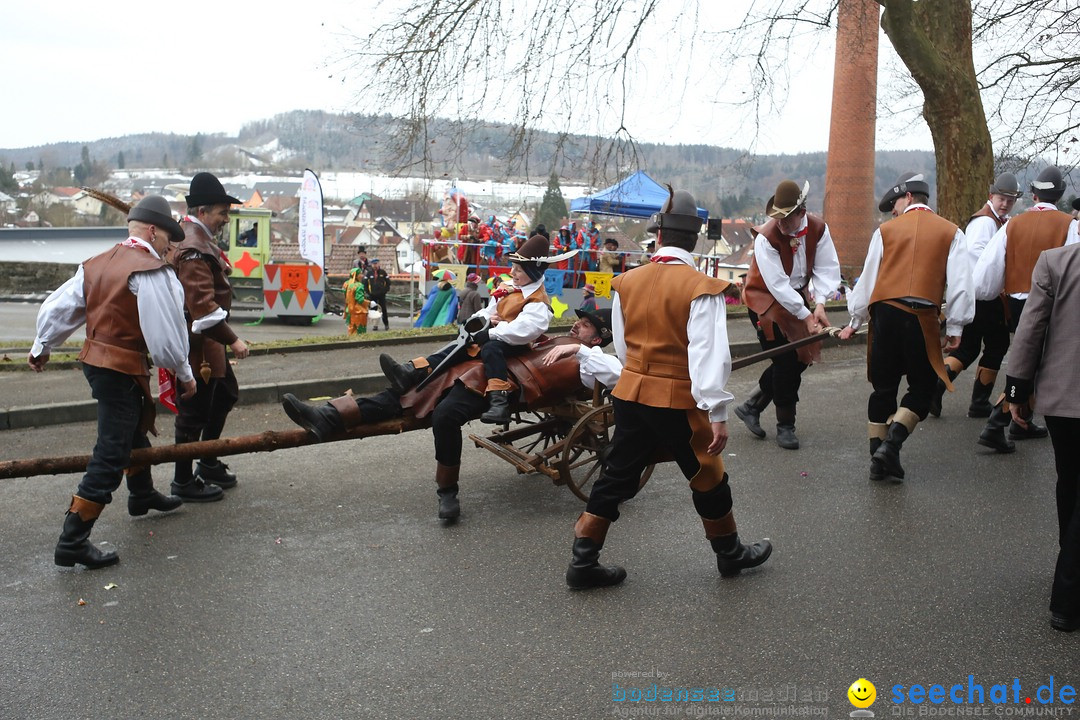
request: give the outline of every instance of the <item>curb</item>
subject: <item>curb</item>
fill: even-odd
[[[238,405],[270,404],[280,404],[284,393],[291,393],[302,399],[325,397],[330,398],[341,396],[349,389],[357,396],[374,394],[386,388],[386,378],[380,374],[369,374],[358,376],[257,384],[241,386]],[[77,422],[91,422],[97,420],[97,402],[92,400],[47,404],[4,409],[0,407],[0,431],[41,427]],[[732,359],[744,357],[760,351],[760,345],[755,341],[734,343],[730,347]],[[829,337],[823,340],[822,347],[833,347],[841,344],[837,338]],[[159,418],[168,417],[171,413],[159,405]],[[322,348],[326,346],[306,346]]]

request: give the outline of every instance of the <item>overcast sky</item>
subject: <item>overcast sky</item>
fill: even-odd
[[[341,57],[349,46],[348,33],[363,33],[391,3],[368,0],[316,0],[310,3],[190,1],[178,4],[119,1],[95,4],[68,0],[8,3],[0,27],[0,62],[4,108],[0,116],[0,148],[24,147],[59,141],[86,141],[141,132],[236,133],[244,123],[295,109],[374,112],[377,108],[357,107],[348,77],[343,80]],[[757,153],[826,151],[827,147],[833,56],[831,43],[813,42],[800,60],[786,104],[775,114],[764,119]],[[745,147],[745,136],[731,110],[719,110],[702,97],[685,97],[676,121],[660,116],[644,99],[653,97],[643,84],[641,111],[634,112],[632,129],[639,140]],[[879,122],[878,148],[933,148],[925,124],[916,117],[907,131]],[[882,36],[880,65],[887,67],[893,52]],[[722,0],[712,6],[725,11],[748,0]],[[879,83],[888,81],[884,69]]]

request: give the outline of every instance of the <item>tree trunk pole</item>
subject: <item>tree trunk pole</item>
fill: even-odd
[[[168,445],[132,450],[130,467],[139,467],[206,457],[218,457],[257,452],[267,452],[317,443],[303,429],[292,429],[284,431],[269,430],[258,434],[174,445]],[[91,459],[90,455],[67,456],[25,459],[0,462],[0,479],[80,472],[84,470]],[[396,434],[424,427],[424,423],[412,418],[400,418],[359,426],[342,435],[331,438],[326,442]]]

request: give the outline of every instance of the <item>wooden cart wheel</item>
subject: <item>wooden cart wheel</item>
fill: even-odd
[[[562,456],[557,465],[563,480],[572,492],[583,501],[587,501],[591,490],[591,485],[601,474],[604,463],[604,453],[609,448],[614,421],[613,408],[609,403],[589,411],[578,420],[566,437]],[[639,489],[643,487],[653,472],[654,466],[650,464],[643,471],[639,485]]]
[[[527,454],[541,453],[559,441],[559,436],[558,432],[544,431],[527,437],[519,441],[515,446],[521,452]],[[543,410],[523,411],[516,416],[515,421],[520,425],[539,424],[554,419],[554,415]]]

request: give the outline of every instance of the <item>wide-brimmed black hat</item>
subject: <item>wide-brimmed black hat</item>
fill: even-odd
[[[575,312],[579,318],[588,320],[596,329],[601,339],[600,347],[608,345],[612,341],[611,320],[611,309],[607,308],[602,308],[594,312],[577,308]]]
[[[929,196],[929,185],[925,180],[924,175],[911,172],[907,172],[901,175],[893,186],[886,191],[879,204],[879,212],[890,212],[896,200],[903,197],[908,193],[919,194]]]
[[[168,201],[160,195],[147,195],[141,199],[130,210],[127,217],[127,221],[137,221],[158,227],[167,232],[172,242],[182,242],[185,236],[183,230],[177,221],[173,219]]]
[[[189,208],[223,204],[241,204],[241,200],[227,194],[223,186],[216,176],[208,172],[200,172],[192,178],[186,199],[186,203]]]
[[[533,282],[542,277],[547,265],[569,259],[579,253],[576,249],[553,256],[547,255],[550,251],[550,240],[542,235],[533,235],[515,251],[505,256],[510,262],[519,264]]]

